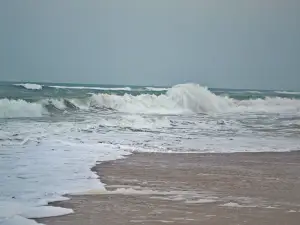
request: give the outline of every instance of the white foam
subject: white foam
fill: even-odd
[[[47,114],[47,112],[43,107],[41,104],[35,103],[30,103],[23,100],[18,100],[0,99],[0,118],[7,118],[26,117],[40,117],[44,114]]]
[[[31,218],[38,219],[36,218],[41,218],[66,215],[73,213],[73,210],[71,209],[63,208],[59,207],[47,206],[40,206],[38,207],[32,207],[23,211],[23,212],[19,214],[24,217],[29,219]]]
[[[210,203],[214,203],[218,201],[215,199],[198,199],[196,200],[189,200],[184,203],[191,204],[201,204]]]
[[[75,193],[77,194],[76,195],[122,195],[148,195],[167,196],[176,196],[183,200],[184,198],[180,197],[183,196],[192,196],[190,197],[200,196],[200,194],[194,192],[188,191],[164,191],[154,190],[143,188],[138,188],[128,187],[126,188],[118,188],[114,190],[98,189],[93,189],[88,191]],[[174,200],[174,198],[173,198],[169,200]]]
[[[250,207],[248,208],[258,207],[255,205],[241,205],[235,202],[228,202],[230,203],[226,203],[219,206],[228,207],[232,207],[241,208]]]
[[[264,208],[268,209],[277,209],[277,207],[275,206],[268,206]]]
[[[300,112],[300,100],[296,99],[280,98],[279,97],[262,99],[238,100],[232,99],[225,96],[218,96],[208,90],[208,89],[197,84],[180,84],[168,89],[167,94],[155,95],[143,94],[135,96],[134,95],[126,94],[122,96],[110,94],[94,94],[91,98],[91,105],[109,108],[122,112],[131,113],[162,114],[174,114],[197,113],[255,113],[260,112],[281,113]]]
[[[174,221],[162,220],[130,220],[131,223],[138,223],[140,224],[151,223],[155,222],[153,223],[174,223]]]
[[[40,223],[38,223],[33,220],[29,219],[26,218],[18,215],[16,215],[9,218],[4,219],[6,220],[1,220],[1,217],[0,220],[0,224],[5,225],[43,225]]]
[[[175,193],[173,192],[166,192],[158,191],[147,189],[143,189],[125,188],[117,188],[116,190],[110,191],[105,190],[107,189],[103,189],[91,190],[86,192],[78,193],[76,194],[82,195],[80,194],[89,195],[171,195]]]
[[[286,212],[290,213],[296,213],[298,211],[292,210],[290,210]]]
[[[46,206],[48,202],[59,200],[66,200],[60,196],[64,194],[87,190],[90,188],[99,189],[103,188],[96,175],[89,169],[100,159],[105,161],[115,159],[126,153],[121,150],[111,145],[96,143],[84,143],[81,141],[76,141],[77,137],[76,132],[70,141],[67,135],[61,135],[63,131],[71,128],[66,128],[67,124],[65,122],[65,126],[60,128],[60,125],[52,124],[47,128],[55,133],[58,132],[61,137],[49,137],[49,131],[47,137],[41,142],[41,134],[36,145],[36,141],[31,141],[21,147],[14,145],[5,147],[8,154],[6,157],[0,158],[0,177],[1,181],[0,190],[0,223],[17,225],[30,224],[35,224],[34,222],[24,218],[37,218],[64,215],[72,213],[72,209],[66,209]],[[40,130],[36,129],[37,124],[33,123],[31,128],[29,125],[25,128],[33,137],[35,132],[43,131],[45,127]]]
[[[245,91],[248,93],[259,94],[263,93],[260,91]]]
[[[181,84],[171,87],[165,94],[157,95],[144,94],[136,95],[127,94],[123,95],[107,94],[92,94],[92,96],[85,99],[69,99],[67,100],[82,110],[90,110],[90,107],[105,108],[113,109],[119,112],[135,114],[169,114],[174,115],[191,114],[204,113],[212,115],[214,114],[237,113],[295,113],[300,114],[300,100],[296,99],[282,98],[277,97],[273,98],[243,100],[241,101],[222,96],[218,96],[208,90],[208,89],[197,84]],[[25,117],[35,117],[43,115],[48,111],[42,108],[50,102],[57,108],[62,110],[66,108],[64,100],[58,99],[48,99],[35,103],[30,103],[23,100],[16,100],[0,99],[0,117],[4,118]],[[85,88],[83,87],[70,87],[73,88]]]
[[[129,91],[133,90],[129,87],[98,87],[82,86],[50,86],[48,87],[59,89],[82,89],[99,90],[104,90],[121,91]]]
[[[110,192],[104,190],[96,175],[89,170],[98,161],[105,161],[119,158],[123,155],[133,152],[162,152],[166,153],[203,152],[217,152],[221,153],[236,152],[261,152],[268,151],[273,152],[298,150],[300,145],[298,136],[285,136],[286,130],[277,128],[285,124],[299,122],[298,118],[300,106],[300,101],[295,99],[281,98],[267,98],[263,100],[248,100],[240,101],[216,95],[205,88],[195,84],[185,84],[175,86],[159,96],[146,94],[135,96],[127,94],[123,96],[102,94],[95,95],[82,99],[47,99],[32,103],[21,100],[0,99],[0,117],[40,117],[48,114],[45,107],[50,102],[58,109],[65,109],[67,100],[83,111],[59,116],[50,117],[46,119],[6,120],[0,120],[0,144],[1,148],[0,167],[0,207],[4,206],[0,211],[0,219],[22,220],[21,225],[29,221],[19,215],[33,207],[44,207],[48,202],[57,200],[66,193],[83,192],[90,189],[96,194],[150,195],[164,199],[175,200],[198,204],[215,199],[208,195],[201,195],[197,193],[169,192],[162,192],[150,190],[143,190],[136,187],[129,189],[120,189]],[[260,129],[251,129],[255,126],[274,130],[268,132],[260,133]],[[32,210],[30,216],[37,216],[45,213]],[[237,199],[242,206],[252,204]],[[115,110],[102,110],[101,106]],[[4,201],[14,202],[17,204],[8,204]],[[233,199],[225,199],[225,203]]]
[[[124,115],[112,118],[106,118],[101,120],[100,124],[103,126],[110,127],[114,127],[140,129],[149,129],[153,130],[158,129],[165,127],[170,127],[170,120],[166,117],[157,117],[151,118],[140,115],[134,114],[136,115]]]
[[[44,87],[42,85],[29,83],[24,83],[22,84],[13,84],[16,86],[20,86],[26,88],[24,89],[35,90],[40,90]]]
[[[38,224],[31,220],[30,219],[34,218],[34,219],[47,217],[58,216],[66,215],[74,212],[72,211],[74,210],[59,207],[45,206],[33,206],[29,204],[18,202],[1,202],[0,200],[0,224],[11,224],[15,225],[24,224]]]
[[[300,100],[296,99],[293,99],[276,97],[274,98],[268,97],[265,99],[260,99],[248,100],[236,101],[235,99],[235,107],[231,108],[230,112],[247,112],[256,113],[260,112],[265,113],[300,113]]]
[[[226,98],[217,96],[209,91],[208,89],[196,84],[184,84],[180,85],[177,85],[168,90],[166,94],[158,95],[160,96],[145,94],[134,96],[127,93],[123,96],[104,94],[92,95],[92,103],[99,106],[113,109],[124,112],[133,113],[144,113],[167,114],[197,113],[226,111],[230,108],[231,100]]]
[[[289,95],[300,95],[300,92],[290,91],[275,91],[275,93]]]

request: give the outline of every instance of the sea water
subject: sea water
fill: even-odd
[[[63,194],[73,193],[104,188],[96,176],[90,169],[98,162],[117,159],[134,152],[163,152],[167,153],[186,152],[279,152],[299,150],[300,144],[300,92],[290,91],[240,90],[211,89],[195,84],[182,84],[171,87],[150,87],[124,86],[30,83],[0,83],[0,224],[36,224],[31,218],[61,215],[72,213],[72,209],[49,207],[46,203],[57,200],[64,200]]]

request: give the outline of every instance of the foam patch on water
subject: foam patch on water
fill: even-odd
[[[25,224],[31,225],[32,224],[38,224],[34,221],[30,219],[34,218],[40,218],[66,215],[74,212],[72,211],[74,210],[59,207],[47,206],[32,206],[25,203],[13,202],[0,202],[0,223],[3,224],[10,224],[14,225]]]
[[[43,225],[40,223],[38,223],[33,220],[25,218],[21,216],[16,215],[10,218],[6,218],[8,219],[2,220],[0,218],[0,224],[7,225]]]
[[[201,204],[210,203],[214,203],[218,201],[215,199],[211,199],[207,198],[209,199],[204,199],[190,200],[189,200],[184,203],[191,204]]]
[[[279,207],[273,206],[268,206],[264,208],[268,209],[277,209]]]
[[[175,201],[191,199],[199,198],[203,199],[205,198],[210,199],[214,199],[218,197],[212,197],[211,194],[213,193],[199,193],[191,191],[165,191],[155,190],[138,187],[128,187],[127,185],[127,188],[117,188],[114,190],[99,189],[95,189],[87,191],[82,192],[78,192],[72,195],[151,195],[153,198],[157,198],[161,199],[165,198],[167,200],[175,200]]]
[[[109,190],[103,189],[99,190],[92,190],[85,192],[77,193],[74,195],[141,195],[139,196],[147,195],[152,196],[149,198],[156,199],[170,201],[179,201],[183,202],[187,204],[201,204],[214,203],[218,201],[219,201],[219,197],[213,196],[212,197],[212,193],[199,193],[191,191],[161,191],[148,189],[144,189],[140,187],[129,187],[125,188],[118,188],[115,190]]]
[[[63,208],[59,207],[47,206],[41,206],[39,207],[34,207],[27,209],[23,212],[20,215],[27,218],[36,218],[34,219],[41,218],[57,216],[60,216],[69,214],[73,213],[73,210],[71,209]]]
[[[174,223],[174,221],[164,220],[129,220],[131,221],[129,222],[142,224],[147,223],[154,223],[152,222],[157,223]]]
[[[243,208],[250,207],[248,208],[258,207],[255,205],[242,205],[238,203],[234,202],[228,202],[230,203],[226,203],[219,206],[226,207],[232,207],[239,208]]]
[[[151,118],[140,115],[122,115],[124,116],[119,116],[115,118],[111,118],[103,119],[100,123],[100,125],[110,127],[115,127],[133,129],[147,129],[154,130],[162,128],[167,128],[171,126],[170,121],[167,117]]]
[[[187,198],[182,195],[172,195],[168,196],[151,196],[152,199],[166,200],[171,201],[185,201]]]
[[[25,89],[34,90],[40,90],[44,87],[42,85],[38,84],[29,83],[26,83],[22,84],[14,84],[15,86],[19,86],[25,88]]]
[[[290,213],[297,213],[297,211],[293,210],[290,210],[286,212]]]
[[[7,146],[10,154],[5,157],[0,158],[0,167],[10,171],[8,176],[1,168],[0,173],[1,182],[5,185],[0,184],[0,221],[4,224],[15,224],[17,225],[30,224],[29,218],[40,218],[45,217],[58,216],[73,213],[72,209],[66,209],[57,207],[47,206],[48,202],[66,200],[67,198],[60,196],[69,193],[86,190],[90,188],[103,188],[103,184],[98,180],[98,176],[89,169],[95,165],[97,160],[101,159],[102,161],[113,160],[121,157],[127,153],[111,145],[96,143],[91,144],[64,140],[55,141],[44,141],[35,146],[35,142],[30,142],[21,147],[15,146],[11,147]]]
[[[179,192],[171,192],[173,191],[168,192],[164,191],[159,191],[147,189],[143,189],[125,188],[117,188],[116,190],[110,191],[109,191],[105,189],[91,190],[86,192],[76,193],[76,195],[116,195],[171,195]]]
[[[50,86],[48,87],[59,89],[77,89],[81,90],[85,89],[98,90],[102,90],[119,91],[131,91],[131,88],[129,87],[99,87],[83,86]]]
[[[287,95],[300,95],[300,92],[290,91],[275,91],[275,93]]]

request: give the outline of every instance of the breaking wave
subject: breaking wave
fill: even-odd
[[[13,84],[16,86],[22,87],[26,89],[33,90],[40,90],[44,87],[43,86],[38,84],[25,83],[23,84]]]
[[[92,104],[107,108],[116,109],[114,110],[130,113],[146,113],[169,114],[196,113],[221,112],[229,109],[233,103],[231,99],[225,97],[221,97],[214,94],[207,89],[197,84],[181,84],[173,87],[166,92],[166,94],[157,95],[143,94],[135,96],[128,94],[122,95],[124,96],[105,94],[96,94],[92,96]]]
[[[300,92],[288,91],[275,91],[275,93],[287,95],[300,95]]]
[[[18,100],[0,99],[0,118],[8,118],[29,117],[41,117],[42,115],[47,113],[47,112],[41,104],[37,103],[30,103],[23,100]]]
[[[264,99],[240,100],[233,99],[225,96],[218,96],[208,90],[208,89],[197,84],[182,84],[171,87],[165,94],[156,95],[146,94],[135,95],[127,94],[121,95],[100,93],[102,94],[93,94],[89,97],[82,99],[45,99],[35,102],[28,102],[24,100],[18,100],[0,99],[0,118],[28,117],[38,117],[51,114],[58,112],[95,109],[100,110],[104,109],[136,114],[171,114],[202,113],[238,113],[259,112],[282,113],[300,113],[300,100],[295,99],[275,97],[273,98],[268,97]]]
[[[35,102],[28,102],[24,100],[20,100],[0,99],[0,118],[20,118],[41,117],[46,116],[57,113],[62,113],[79,110],[84,110],[89,108],[83,104],[80,104],[80,100],[56,99],[45,99],[41,101]]]

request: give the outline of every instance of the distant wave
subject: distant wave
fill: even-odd
[[[146,87],[146,90],[153,91],[167,91],[168,89],[169,88],[165,88],[151,87]]]
[[[129,87],[113,87],[109,88],[103,87],[94,87],[78,86],[50,86],[48,87],[59,89],[83,89],[100,90],[112,90],[119,91],[117,90],[122,91],[122,90],[125,91],[131,91],[131,88]]]
[[[19,86],[25,88],[25,89],[34,90],[40,90],[44,87],[42,85],[29,83],[24,83],[22,84],[14,84],[15,86]]]
[[[275,93],[289,95],[300,95],[300,92],[286,91],[275,91]]]
[[[248,93],[259,94],[263,93],[260,91],[245,91]]]
[[[240,113],[259,112],[282,113],[289,113],[294,112],[300,114],[300,100],[287,98],[273,97],[267,97],[263,99],[238,100],[224,96],[219,96],[214,94],[205,87],[195,84],[181,84],[172,87],[164,94],[157,95],[149,94],[132,95],[128,94],[123,95],[99,93],[82,99],[44,99],[33,103],[22,100],[18,100],[0,99],[0,118],[31,117],[38,117],[58,112],[78,110],[86,110],[95,109],[100,110],[104,109],[135,114],[139,113],[146,114],[164,114],[209,113]]]
[[[39,90],[43,89],[43,87],[49,88],[62,89],[68,89],[87,90],[93,90],[112,91],[151,91],[158,92],[167,91],[168,89],[169,88],[153,87],[138,88],[124,87],[101,87],[81,86],[71,86],[57,85],[53,85],[49,86],[37,84],[29,83],[22,83],[18,84],[14,84],[14,86],[18,86],[29,90]]]
[[[150,91],[164,91],[168,90],[168,88],[150,87],[140,88],[122,87],[99,87],[81,86],[49,86],[50,88],[63,89],[87,89],[93,90],[114,91],[141,91],[145,90]]]
[[[228,93],[237,94],[243,94],[247,93],[256,94],[261,94],[262,92],[261,91],[247,90],[229,90]]]

